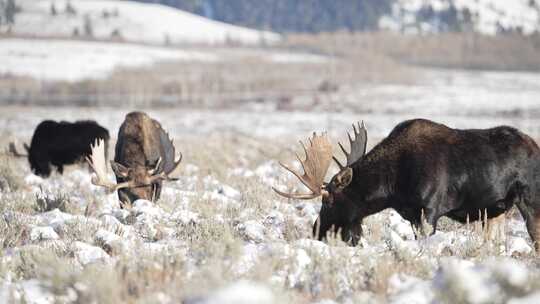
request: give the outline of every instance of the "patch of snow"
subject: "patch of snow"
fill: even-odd
[[[262,242],[265,238],[265,229],[264,225],[263,225],[257,221],[253,220],[249,220],[244,222],[237,225],[236,229],[248,240],[258,243],[258,242]]]
[[[536,291],[538,292],[535,292],[526,296],[519,298],[515,298],[511,299],[506,303],[509,304],[536,304],[540,303],[540,292]]]
[[[326,57],[317,55],[309,54],[305,54],[283,53],[273,53],[266,59],[268,60],[277,63],[289,64],[300,63],[326,63],[329,59]]]
[[[254,303],[263,304],[271,304],[275,303],[275,298],[271,290],[267,287],[263,285],[243,280],[234,283],[219,290],[212,295],[207,299],[202,302],[206,304],[250,304]]]
[[[42,226],[40,227],[35,227],[31,229],[30,236],[30,240],[32,241],[51,240],[55,240],[59,238],[58,234],[55,231],[52,227],[48,226]]]
[[[396,273],[389,278],[388,283],[388,290],[391,295],[388,303],[397,304],[428,304],[433,303],[435,296],[431,282],[427,281],[401,273]]]
[[[190,224],[197,224],[199,221],[199,214],[188,210],[181,210],[174,212],[170,217],[173,221],[179,222],[185,225]]]
[[[507,253],[508,255],[521,254],[525,255],[530,254],[533,250],[533,249],[525,239],[520,237],[515,237],[507,236]]]
[[[128,68],[149,66],[160,61],[194,61],[213,62],[219,60],[216,56],[208,53],[162,48],[154,46],[135,45],[119,43],[55,40],[34,40],[11,38],[7,39],[0,39],[0,59],[3,63],[0,67],[0,74],[10,74],[20,76],[28,76],[46,80],[53,80],[78,81],[86,79],[98,79],[107,78],[116,68]],[[26,182],[30,184],[40,184],[44,181],[39,177],[34,175],[27,175]]]
[[[21,281],[15,284],[13,283],[5,283],[0,286],[0,303],[17,303],[40,304],[50,304],[55,303],[54,296],[49,292],[44,289],[41,282],[35,279]]]
[[[49,225],[53,227],[61,226],[64,222],[69,220],[73,218],[73,215],[61,211],[57,208],[53,209],[53,210],[41,213],[36,216],[41,225]]]
[[[409,240],[414,240],[415,238],[414,232],[410,223],[402,218],[397,212],[393,210],[389,210],[389,213],[388,218],[390,222],[389,225],[391,229],[395,231],[398,235],[404,239]]]
[[[83,265],[87,265],[93,263],[99,262],[103,262],[108,260],[109,256],[104,250],[98,247],[90,245],[80,241],[76,241],[73,245],[73,251],[75,256],[79,262]]]
[[[490,279],[492,274],[477,266],[471,261],[460,260],[455,258],[441,260],[441,267],[434,279],[435,287],[441,291],[449,300],[456,301],[465,301],[468,303],[474,303],[478,304],[485,303],[492,303],[493,298],[501,296],[501,291],[498,285]]]

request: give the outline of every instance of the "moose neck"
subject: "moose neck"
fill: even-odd
[[[381,211],[391,206],[391,202],[393,195],[393,186],[395,179],[395,165],[396,161],[391,152],[385,149],[381,149],[377,146],[352,166],[353,170],[353,179],[351,183],[344,192],[347,196],[355,205],[358,209],[360,218],[362,218]]]

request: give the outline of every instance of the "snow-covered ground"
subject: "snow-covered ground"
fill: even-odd
[[[12,300],[32,303],[128,301],[130,295],[144,302],[165,303],[361,303],[538,303],[540,273],[524,223],[517,213],[508,216],[504,225],[504,237],[486,238],[477,226],[464,226],[447,221],[434,236],[416,240],[409,224],[391,210],[369,217],[364,224],[365,236],[360,246],[351,249],[335,239],[325,243],[310,239],[311,229],[321,202],[286,201],[273,193],[269,187],[279,184],[299,185],[279,167],[278,160],[291,160],[297,141],[306,137],[314,130],[329,130],[334,142],[343,138],[351,122],[363,119],[367,123],[371,147],[401,120],[418,116],[417,112],[455,127],[471,128],[510,124],[540,139],[539,105],[532,101],[539,93],[534,74],[478,74],[478,83],[446,74],[432,87],[378,88],[387,93],[388,105],[375,98],[368,113],[213,111],[181,109],[154,109],[147,111],[169,130],[184,157],[182,179],[166,184],[158,204],[138,200],[130,210],[120,209],[116,196],[91,185],[87,168],[71,167],[63,176],[55,175],[45,180],[30,174],[26,160],[4,159],[0,161],[0,174],[11,187],[0,192],[0,229],[4,245],[0,260],[0,303]],[[4,107],[0,115],[1,145],[13,139],[28,141],[36,124],[46,118],[73,120],[91,117],[106,126],[114,136],[128,109]],[[488,102],[489,98],[471,98],[470,105],[460,102],[482,83],[490,94],[511,97],[504,106]],[[421,103],[416,107],[412,97],[405,108],[394,102],[399,96],[415,96]],[[447,89],[435,89],[442,84],[449,85]],[[447,98],[449,92],[462,98]],[[431,97],[434,103],[422,103]]]
[[[515,30],[519,28],[526,34],[534,33],[540,29],[540,3],[528,0],[449,0],[399,0],[394,4],[392,16],[386,16],[381,19],[381,27],[396,30],[402,30],[406,32],[436,32],[439,30],[440,22],[437,17],[425,22],[417,22],[416,18],[417,12],[430,6],[435,13],[447,10],[451,4],[458,10],[458,19],[462,15],[462,11],[466,9],[471,13],[472,24],[475,31],[485,34],[492,35],[497,34],[500,29]]]
[[[15,24],[11,29],[12,33],[16,34],[41,37],[71,37],[75,36],[86,37],[91,30],[91,38],[102,39],[121,39],[125,41],[155,44],[160,45],[186,43],[209,44],[237,43],[246,44],[272,43],[280,40],[280,35],[273,33],[254,30],[215,21],[166,6],[155,4],[140,3],[131,1],[95,0],[21,0],[16,3],[22,10],[16,16]],[[75,13],[69,13],[65,10],[69,1]],[[51,13],[53,6],[57,14]]]
[[[226,168],[222,177],[198,166],[205,165],[187,157],[184,161],[184,175],[178,182],[168,183],[159,202],[137,201],[130,210],[120,209],[115,193],[109,194],[90,184],[90,174],[84,168],[72,168],[62,176],[55,175],[46,181],[29,173],[24,161],[10,160],[12,168],[22,171],[21,184],[15,189],[0,192],[2,202],[0,224],[4,232],[4,246],[0,263],[0,304],[24,300],[28,303],[53,303],[56,299],[70,303],[93,298],[99,302],[100,296],[118,296],[113,290],[141,285],[138,296],[157,299],[157,303],[177,303],[182,299],[195,303],[270,303],[299,302],[303,296],[312,303],[360,302],[421,303],[439,302],[458,297],[466,303],[504,303],[511,299],[517,303],[534,303],[540,288],[535,282],[540,274],[537,268],[530,265],[532,246],[521,219],[509,218],[505,225],[506,238],[485,240],[479,232],[463,226],[458,226],[417,241],[409,224],[392,210],[370,217],[365,223],[366,234],[360,247],[352,248],[338,242],[323,243],[309,238],[311,227],[320,207],[320,202],[288,202],[276,196],[269,188],[277,183],[295,183],[293,179],[286,178],[275,159],[261,159],[252,166]],[[96,269],[105,274],[117,273],[107,280],[107,285],[100,284]],[[64,200],[64,204],[34,205],[40,201]],[[184,152],[190,143],[179,139],[178,143]],[[239,147],[234,153],[246,155],[245,148]],[[158,282],[158,286],[146,282],[149,277]],[[142,288],[146,283],[153,285],[149,289]],[[129,273],[123,280],[122,272]]]
[[[352,122],[362,120],[367,124],[372,145],[389,133],[393,127],[403,120],[415,118],[428,118],[456,128],[486,128],[502,125],[514,126],[535,138],[540,138],[540,75],[535,73],[493,72],[438,70],[425,70],[424,74],[425,80],[409,85],[374,84],[343,87],[326,98],[320,97],[317,105],[312,107],[313,97],[300,94],[291,98],[292,106],[301,109],[304,103],[312,111],[275,111],[276,107],[270,99],[265,105],[259,102],[245,103],[232,110],[196,110],[180,108],[163,110],[148,109],[149,113],[167,123],[172,132],[178,136],[205,136],[220,132],[240,133],[259,138],[271,138],[278,141],[307,136],[313,130],[326,130],[336,139],[343,139]],[[129,109],[116,106],[108,109],[86,109],[83,113],[77,108],[36,107],[29,111],[25,108],[5,108],[0,114],[0,130],[29,141],[33,129],[20,126],[35,126],[45,117],[66,120],[96,118],[109,129],[116,130]]]

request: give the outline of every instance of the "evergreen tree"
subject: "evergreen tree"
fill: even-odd
[[[7,0],[4,11],[4,15],[5,21],[7,24],[14,24],[15,22],[15,15],[17,12],[17,7],[15,3],[15,0]]]
[[[89,15],[85,15],[84,20],[84,26],[83,24],[84,31],[84,35],[87,37],[93,37],[93,27],[91,19]]]
[[[57,11],[55,5],[54,1],[52,4],[51,2],[50,11],[51,16],[55,16],[57,15]]]

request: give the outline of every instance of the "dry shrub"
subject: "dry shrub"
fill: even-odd
[[[381,66],[384,72],[385,62],[393,60],[403,63],[424,66],[470,69],[505,70],[516,70],[535,71],[540,70],[540,35],[525,36],[514,34],[494,36],[488,36],[471,33],[446,33],[434,35],[402,35],[397,33],[387,32],[357,33],[339,32],[341,33],[324,33],[317,35],[292,35],[288,37],[288,44],[295,46],[301,46],[319,49],[328,52],[336,52],[345,56],[355,56],[362,59],[365,65],[369,66],[376,59],[374,66]]]
[[[7,192],[16,191],[22,188],[23,184],[22,175],[20,172],[20,167],[15,164],[13,158],[5,155],[0,155],[0,192]]]

